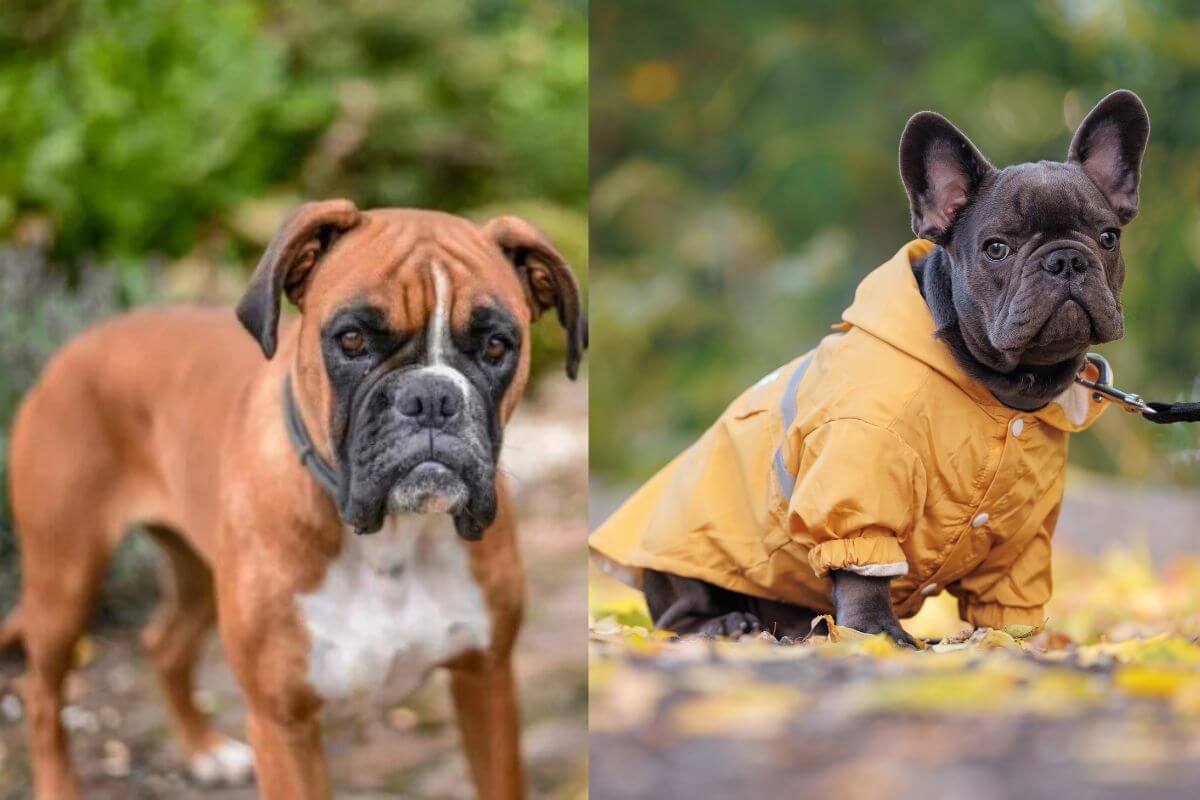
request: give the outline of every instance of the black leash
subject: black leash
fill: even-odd
[[[1087,353],[1086,363],[1096,367],[1099,374],[1095,381],[1086,377],[1082,372],[1074,378],[1076,382],[1092,390],[1093,396],[1097,401],[1104,400],[1112,402],[1133,413],[1139,413],[1146,419],[1157,424],[1171,424],[1181,422],[1200,422],[1200,402],[1180,403],[1147,402],[1138,395],[1118,389],[1112,383],[1113,372],[1105,357],[1095,353]]]
[[[297,450],[301,462],[330,496],[337,507],[340,490],[340,479],[335,469],[325,461],[315,448],[302,420],[291,389],[289,376],[285,381],[283,387],[283,406],[285,426],[290,440]]]
[[[1180,422],[1200,422],[1200,402],[1188,403],[1173,403],[1151,402],[1147,404],[1153,413],[1142,414],[1146,419],[1158,424],[1168,424]]]

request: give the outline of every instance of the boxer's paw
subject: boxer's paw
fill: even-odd
[[[205,786],[236,785],[248,782],[253,774],[254,760],[253,751],[245,744],[235,739],[222,735],[212,747],[205,752],[195,754],[189,761],[189,772],[196,782]]]
[[[697,632],[702,636],[713,637],[727,637],[736,639],[745,634],[750,634],[761,630],[761,624],[754,615],[746,612],[732,612],[705,622],[699,627]]]

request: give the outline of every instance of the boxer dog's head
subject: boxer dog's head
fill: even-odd
[[[291,375],[293,388],[315,441],[324,443],[340,482],[336,504],[343,521],[358,533],[377,532],[389,512],[451,513],[463,538],[479,539],[496,515],[495,473],[504,426],[524,388],[530,369],[530,324],[551,307],[567,332],[567,374],[574,379],[586,344],[586,328],[577,281],[561,255],[534,225],[514,217],[500,217],[481,227],[459,217],[428,211],[389,209],[362,212],[346,199],[305,204],[288,219],[269,245],[238,308],[238,317],[271,359],[277,347],[281,297],[285,294],[301,311]]]
[[[1123,316],[1120,298],[1125,272],[1120,243],[1121,229],[1137,214],[1140,165],[1149,134],[1149,117],[1140,99],[1129,91],[1117,91],[1104,98],[1084,119],[1073,136],[1066,162],[1041,161],[995,169],[957,127],[938,114],[923,111],[909,120],[900,142],[900,173],[910,200],[914,233],[943,246],[930,259],[923,285],[938,331],[967,371],[999,396],[1046,403],[1070,384],[1090,346],[1123,336]]]

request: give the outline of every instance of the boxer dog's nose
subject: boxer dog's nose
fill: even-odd
[[[1043,268],[1054,276],[1069,270],[1078,273],[1084,272],[1087,267],[1087,259],[1077,250],[1070,248],[1063,248],[1052,252],[1046,257],[1043,263]]]
[[[447,379],[437,377],[412,381],[400,389],[397,399],[397,405],[401,413],[418,423],[423,427],[440,429],[445,427],[460,415],[463,405],[462,393],[459,388]]]

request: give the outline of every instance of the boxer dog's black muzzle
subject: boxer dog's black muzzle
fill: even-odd
[[[347,424],[344,441],[341,515],[357,533],[376,533],[389,513],[446,513],[453,516],[460,536],[477,541],[493,520],[496,512],[495,455],[492,439],[494,412],[462,374],[449,366],[409,366],[389,371],[360,385]]]

